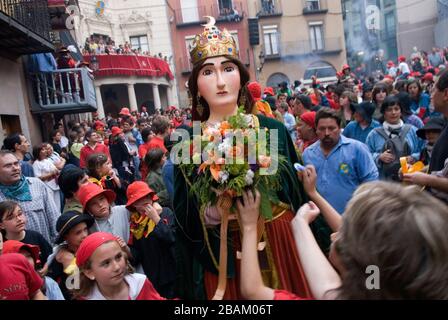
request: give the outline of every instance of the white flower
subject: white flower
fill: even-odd
[[[244,115],[244,119],[246,123],[246,124],[250,126],[252,123],[253,118],[252,117],[251,115]]]
[[[223,171],[219,172],[219,181],[222,185],[223,184],[229,179],[229,173],[226,171]]]
[[[245,179],[246,185],[251,185],[253,184],[253,180],[254,176],[255,176],[253,171],[249,169],[246,174]]]

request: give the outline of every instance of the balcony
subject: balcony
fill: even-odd
[[[277,17],[282,16],[283,12],[282,11],[281,1],[279,0],[259,0],[258,4],[257,17],[260,18],[273,17]]]
[[[292,42],[281,42],[274,52],[272,49],[263,46],[263,51],[265,54],[265,60],[274,60],[289,57],[294,57],[312,55],[326,55],[337,54],[341,53],[343,49],[342,44],[342,40],[339,36],[338,38],[326,38],[320,43],[313,43],[309,40],[300,41]]]
[[[50,25],[47,4],[47,0],[0,0],[0,55],[10,59],[15,59],[22,55],[43,52],[51,52],[55,50],[50,38]]]
[[[216,5],[198,6],[199,7],[186,8],[174,10],[176,25],[179,28],[183,27],[194,26],[207,23],[205,16],[210,16],[215,17],[217,22],[241,22],[246,15],[245,11],[243,9],[243,5],[241,1],[233,1],[232,8],[226,8],[226,7]],[[236,12],[231,9],[236,7]]]
[[[320,14],[324,14],[328,12],[327,0],[302,0],[303,2],[303,15]]]
[[[30,73],[28,79],[29,94],[31,98],[31,111],[35,113],[58,112],[70,113],[89,112],[96,111],[96,98],[93,77],[86,68],[77,68],[75,69],[61,69],[50,72],[46,72]]]

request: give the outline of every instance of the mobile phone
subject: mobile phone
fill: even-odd
[[[298,163],[296,163],[295,162],[294,167],[296,170],[296,171],[300,172],[305,170],[306,168],[302,165]]]

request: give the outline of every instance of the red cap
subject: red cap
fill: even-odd
[[[23,249],[27,250],[30,252],[35,263],[40,263],[40,257],[39,259],[40,250],[39,246],[35,245],[28,244],[15,240],[8,240],[4,242],[3,247],[3,254],[12,253],[20,253],[20,250]]]
[[[115,200],[116,196],[116,194],[111,190],[106,189],[102,189],[101,187],[94,183],[88,182],[90,183],[85,184],[81,186],[76,194],[76,196],[83,207],[83,209],[85,209],[87,205],[88,202],[93,198],[101,194],[104,194],[108,201],[111,203]]]
[[[351,69],[349,65],[348,64],[344,64],[346,65],[343,65],[342,70],[342,72],[347,69]]]
[[[389,67],[393,67],[395,65],[393,61],[392,62],[391,60],[387,62],[387,66]]]
[[[316,112],[312,111],[308,112],[306,112],[301,115],[300,118],[303,121],[308,125],[314,129],[315,129],[315,122]]]
[[[129,108],[123,107],[125,108],[122,108],[119,114],[120,115],[131,116],[131,114]]]
[[[264,90],[264,94],[268,94],[272,96],[276,95],[275,94],[274,91],[272,87],[266,87]]]
[[[83,266],[88,261],[95,250],[103,244],[110,241],[117,241],[117,237],[109,233],[101,232],[95,232],[86,237],[81,243],[76,253],[76,263],[78,267]]]
[[[102,122],[98,120],[97,119],[94,123],[94,127],[96,130],[99,126],[100,127],[104,128],[105,126],[106,125]]]
[[[253,81],[255,82],[250,82],[247,87],[251,95],[255,102],[261,100],[261,98],[262,92],[261,94],[262,89],[261,85],[257,82]]]
[[[427,81],[434,82],[434,78],[432,73],[429,72],[425,74],[422,79],[423,81]]]
[[[401,62],[405,62],[406,61],[406,57],[402,55],[398,57],[398,60],[401,64]]]
[[[152,201],[154,202],[159,200],[158,196],[156,194],[148,185],[148,184],[142,181],[136,181],[129,185],[126,193],[128,201],[126,205],[126,207],[128,207],[132,205],[137,201],[142,198],[148,195],[152,195]]]
[[[111,129],[112,136],[115,136],[120,134],[124,131],[120,128],[115,126]]]
[[[394,80],[394,78],[390,75],[386,75],[385,74],[384,79]]]
[[[416,77],[420,77],[421,75],[421,73],[419,72],[411,72],[410,76],[415,78]]]

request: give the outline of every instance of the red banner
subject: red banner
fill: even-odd
[[[171,80],[174,79],[173,75],[169,67],[168,63],[161,59],[140,55],[142,56],[130,55],[95,55],[99,63],[99,67],[94,76],[132,76],[167,77]],[[92,56],[85,55],[83,60],[90,62]]]

